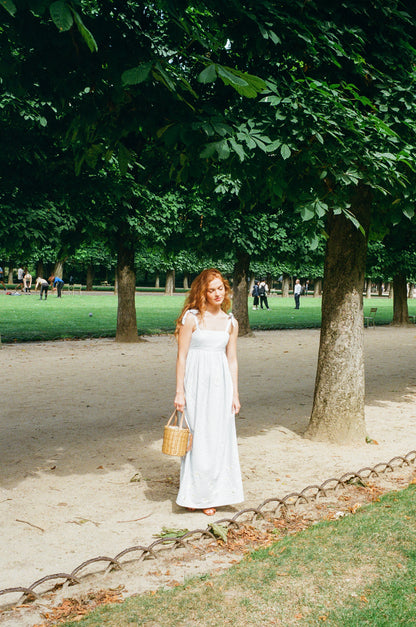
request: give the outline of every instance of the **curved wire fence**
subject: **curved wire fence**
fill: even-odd
[[[291,492],[282,498],[274,497],[264,500],[259,506],[242,509],[231,518],[223,518],[209,524],[206,529],[196,529],[175,537],[163,537],[156,540],[147,546],[137,545],[126,548],[113,557],[105,556],[94,557],[83,562],[70,573],[55,573],[38,579],[29,586],[22,586],[12,587],[0,590],[0,596],[15,593],[22,593],[21,597],[12,605],[19,605],[23,602],[41,598],[41,593],[36,592],[36,588],[49,581],[56,580],[62,580],[71,585],[81,583],[82,571],[92,564],[102,562],[107,563],[106,571],[116,568],[123,569],[122,558],[133,553],[137,553],[135,560],[157,559],[163,550],[189,546],[190,540],[207,538],[217,540],[216,536],[211,531],[214,525],[225,525],[238,527],[249,518],[253,519],[260,517],[264,519],[268,516],[276,517],[291,508],[295,508],[299,505],[308,504],[322,497],[326,497],[328,492],[343,488],[355,480],[365,480],[394,470],[416,462],[416,449],[403,456],[396,456],[386,463],[379,463],[372,467],[365,467],[355,472],[344,473],[340,478],[329,478],[320,485],[309,485],[300,492]]]

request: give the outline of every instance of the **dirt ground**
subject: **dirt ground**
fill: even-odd
[[[0,349],[1,381],[0,455],[0,534],[3,542],[0,557],[0,589],[28,585],[51,573],[70,572],[85,560],[102,555],[113,556],[129,546],[150,544],[162,527],[186,529],[205,528],[210,521],[201,512],[190,513],[175,505],[180,460],[161,455],[162,428],[172,410],[176,345],[172,336],[159,336],[134,345],[116,343],[111,339],[4,345]],[[376,443],[350,447],[309,441],[302,437],[311,411],[319,338],[319,330],[257,332],[253,337],[239,339],[240,393],[243,408],[236,422],[246,501],[236,506],[219,509],[216,518],[232,515],[244,507],[257,506],[268,497],[281,497],[310,485],[402,455],[416,448],[416,328],[375,327],[365,330],[366,372],[366,431]],[[160,579],[145,573],[136,564],[127,575],[98,576],[94,586],[103,587],[123,582],[125,595],[157,587]],[[174,573],[177,581],[220,562],[215,556],[202,555],[195,563],[183,566]],[[35,612],[29,616],[7,612],[0,616],[1,625],[35,625]],[[20,596],[0,596],[0,610]],[[232,556],[222,558],[221,567],[233,561]]]

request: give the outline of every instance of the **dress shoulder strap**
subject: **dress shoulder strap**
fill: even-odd
[[[196,327],[199,328],[199,324],[197,315],[199,313],[197,309],[190,309],[186,311],[182,319],[182,324],[185,324],[186,319],[189,313],[193,315],[195,319]]]
[[[236,326],[236,320],[233,314],[231,313],[229,314],[228,315],[228,320],[226,328],[226,331],[229,332],[231,325],[234,327]]]

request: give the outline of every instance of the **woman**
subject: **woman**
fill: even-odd
[[[238,324],[233,315],[227,313],[231,306],[229,282],[215,269],[206,269],[194,280],[182,311],[177,321],[178,352],[176,370],[176,393],[174,404],[177,410],[183,411],[193,436],[192,449],[182,459],[179,492],[176,503],[191,510],[200,509],[208,516],[216,513],[215,507],[242,502],[244,498],[239,462],[235,426],[235,415],[240,409],[238,390],[238,370],[236,346],[238,331]]]

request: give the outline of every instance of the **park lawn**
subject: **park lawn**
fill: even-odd
[[[59,300],[53,292],[49,294],[47,301],[40,300],[38,294],[24,295],[5,295],[0,292],[0,333],[2,342],[49,340],[68,338],[103,337],[114,337],[116,332],[117,314],[117,297],[111,293],[95,293],[69,294],[64,292],[63,297]],[[251,310],[252,298],[249,299],[249,319],[253,330],[301,328],[315,328],[321,325],[321,298],[302,297],[300,310],[295,310],[293,297],[283,298],[279,296],[269,297],[270,310]],[[184,300],[184,295],[147,294],[137,293],[136,300],[138,331],[140,335],[167,333],[173,333],[175,320],[179,314]],[[364,309],[365,314],[369,313],[370,307],[377,307],[376,324],[389,324],[392,319],[392,300],[384,297],[365,300]],[[416,301],[409,300],[409,314],[416,314]]]
[[[275,625],[290,626],[321,625],[351,627],[366,626],[388,627],[414,624],[416,613],[416,485],[410,485],[407,489],[387,494],[374,503],[358,509],[356,514],[347,516],[338,520],[321,522],[295,535],[287,536],[265,548],[252,552],[239,563],[220,575],[205,575],[193,578],[177,587],[131,597],[121,604],[104,606],[80,620],[65,623],[66,627],[84,626],[95,627],[108,625],[122,627],[141,625],[171,627],[190,625],[221,627],[225,625]]]

